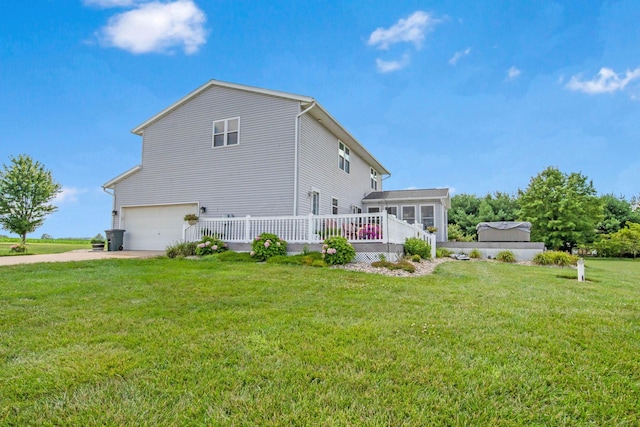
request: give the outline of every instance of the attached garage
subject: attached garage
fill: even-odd
[[[185,214],[198,212],[198,203],[188,203],[184,204],[121,207],[120,228],[125,229],[123,246],[125,250],[163,250],[171,245],[181,241]]]

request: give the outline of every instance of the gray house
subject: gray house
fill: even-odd
[[[391,173],[314,99],[310,97],[212,80],[197,89],[133,129],[133,133],[142,136],[142,163],[103,184],[103,188],[113,195],[112,228],[125,229],[124,248],[129,250],[162,249],[182,239],[185,213],[196,213],[202,218],[257,216],[290,216],[354,214],[383,206],[385,200],[396,203],[396,192],[382,192],[382,178]],[[432,206],[430,221],[441,229],[446,229],[447,190],[412,190],[410,199],[418,211],[413,220],[421,219],[422,206]],[[398,206],[401,211],[407,206],[404,202]]]

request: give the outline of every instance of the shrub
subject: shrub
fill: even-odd
[[[404,245],[404,250],[407,255],[418,255],[424,259],[431,259],[431,248],[428,242],[418,238],[406,238]]]
[[[448,240],[451,241],[465,242],[469,242],[473,241],[475,236],[471,235],[466,235],[458,224],[448,224],[447,230],[448,234]]]
[[[281,255],[286,255],[287,251],[286,250],[287,243],[274,234],[268,233],[263,233],[254,239],[252,246],[251,256],[256,260],[260,262],[265,261],[272,256]]]
[[[562,266],[577,265],[578,257],[561,251],[546,251],[536,255],[533,259],[533,264],[544,265],[551,265]]]
[[[228,252],[219,253],[217,256],[218,260],[226,262],[255,262],[254,258],[249,253],[245,252],[240,252],[226,251]]]
[[[411,261],[419,263],[422,259],[421,256],[416,254],[416,255],[411,256]]]
[[[197,242],[184,242],[180,243],[177,243],[166,248],[166,256],[170,258],[174,258],[194,256],[196,255],[196,248]]]
[[[504,250],[506,251],[501,251],[496,255],[496,259],[501,262],[512,263],[516,262],[516,258],[513,252],[508,250]]]
[[[105,239],[103,235],[99,233],[94,237],[90,240],[91,245],[92,244],[98,244],[105,243]]]
[[[10,253],[26,253],[27,251],[27,246],[22,244],[15,244],[10,247]]]
[[[474,250],[470,251],[469,256],[471,258],[477,259],[482,258],[482,254],[480,250],[478,249],[472,249]]]
[[[415,272],[415,266],[406,260],[402,260],[395,263],[387,261],[378,261],[371,263],[371,266],[379,268],[386,268],[390,270],[403,270],[411,273]]]
[[[355,250],[352,245],[348,242],[346,238],[338,236],[334,236],[325,240],[322,251],[324,261],[329,265],[342,265],[351,262],[355,257]]]
[[[446,258],[450,256],[453,252],[445,248],[436,248],[436,257],[439,258]]]
[[[227,244],[221,240],[217,238],[209,236],[205,236],[197,243],[196,247],[195,254],[199,256],[210,255],[216,253],[220,253],[228,250]]]
[[[309,266],[313,265],[313,262],[318,260],[322,261],[322,254],[319,252],[308,252],[290,256],[279,255],[269,258],[266,263],[282,264],[295,265],[302,265]]]

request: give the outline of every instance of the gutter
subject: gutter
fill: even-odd
[[[107,188],[103,186],[102,188],[104,192],[112,196],[113,200],[112,205],[112,211],[115,211],[116,207],[115,204],[116,200],[115,199],[115,189],[113,193],[109,192]],[[111,228],[114,228],[114,220],[112,216],[111,223]]]
[[[294,160],[294,184],[293,213],[294,217],[298,215],[298,207],[299,173],[299,156],[300,134],[300,117],[308,112],[316,106],[315,99],[310,106],[295,116],[295,137]]]

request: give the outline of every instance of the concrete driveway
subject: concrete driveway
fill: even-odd
[[[57,254],[6,256],[0,257],[0,266],[49,262],[59,262],[80,261],[113,258],[146,258],[164,255],[165,251],[118,251],[108,252],[110,251],[95,252],[91,250],[77,250],[69,252]]]

